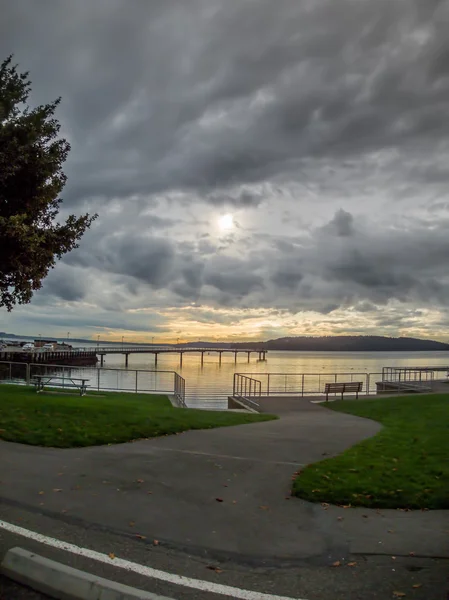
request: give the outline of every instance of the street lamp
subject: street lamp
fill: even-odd
[[[99,346],[100,336],[98,333],[97,338],[97,348]]]
[[[154,335],[152,338],[152,345],[154,345]]]

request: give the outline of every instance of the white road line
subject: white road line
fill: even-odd
[[[277,464],[293,466],[305,466],[305,464],[297,463],[298,462],[281,461],[267,460],[256,458],[246,457],[242,457],[231,455],[227,455],[208,453],[194,450],[190,450],[171,448],[159,447],[155,446],[157,450],[180,453],[184,453],[188,454],[205,456],[215,458],[229,459],[236,460],[255,462],[261,462],[265,464]]]
[[[252,591],[183,576],[159,570],[123,559],[110,557],[109,555],[85,548],[34,532],[7,522],[0,520],[0,528],[11,533],[25,537],[36,542],[91,559],[147,577],[173,584],[243,600],[306,600]]]

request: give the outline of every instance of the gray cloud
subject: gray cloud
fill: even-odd
[[[448,243],[449,123],[449,40],[446,29],[449,4],[441,0],[334,1],[328,0],[235,2],[224,0],[157,1],[88,0],[35,3],[31,0],[1,1],[0,53],[5,56],[13,52],[22,69],[30,70],[33,88],[32,102],[48,102],[61,94],[63,100],[58,115],[73,148],[67,165],[68,184],[64,192],[64,211],[96,210],[101,216],[76,250],[50,274],[35,302],[39,308],[61,299],[60,313],[83,303],[109,312],[103,322],[112,323],[114,311],[121,326],[148,327],[143,317],[129,315],[130,309],[179,307],[188,303],[248,310],[259,307],[291,313],[309,310],[324,315],[346,306],[375,320],[378,309],[398,301],[417,318],[419,307],[435,306],[443,313],[449,297]],[[234,230],[222,231],[216,221],[226,210],[234,215]],[[401,326],[397,314],[378,323],[379,327]]]

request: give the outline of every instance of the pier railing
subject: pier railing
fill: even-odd
[[[89,379],[89,389],[100,391],[119,391],[139,393],[154,393],[174,395],[181,406],[186,406],[185,399],[185,380],[176,371],[142,370],[103,368],[63,365],[57,365],[15,362],[11,361],[0,361],[0,383],[24,383],[29,385],[35,375],[52,374],[62,377],[80,377]]]

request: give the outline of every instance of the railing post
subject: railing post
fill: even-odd
[[[233,380],[233,396],[236,396],[236,379],[237,375],[238,374],[234,373]]]
[[[138,370],[136,370],[135,373],[135,391],[137,394],[138,388]]]
[[[267,396],[271,395],[270,394],[270,373],[268,373],[267,376]]]
[[[97,389],[99,392],[100,388],[100,370],[101,369],[97,368]]]
[[[301,394],[303,398],[304,395],[304,372],[302,375],[302,392]]]

